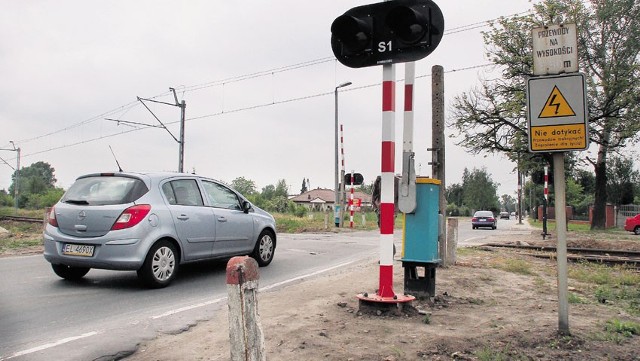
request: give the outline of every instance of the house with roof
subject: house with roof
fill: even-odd
[[[335,199],[335,194],[334,190],[330,189],[317,188],[303,193],[290,199],[297,204],[306,206],[311,211],[331,211],[334,209]],[[361,203],[361,208],[366,208],[371,207],[371,195],[358,191],[354,191],[354,199],[360,199]],[[345,189],[346,197],[347,202],[350,196],[350,191]]]

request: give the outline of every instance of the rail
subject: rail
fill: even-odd
[[[20,216],[10,216],[6,215],[4,216],[0,216],[0,221],[12,221],[19,222],[38,223],[42,223],[44,222],[43,218],[28,217]]]
[[[632,268],[640,269],[640,251],[634,251],[615,250],[599,249],[583,248],[567,247],[567,260],[577,262],[581,261],[598,263],[610,265],[626,265]],[[556,247],[549,246],[516,245],[489,243],[482,247],[495,248],[508,248],[522,250],[535,251],[525,254],[534,257],[552,259],[556,257]]]

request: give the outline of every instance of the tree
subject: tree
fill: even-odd
[[[610,158],[610,165],[607,170],[607,189],[608,201],[613,204],[618,205],[631,204],[634,200],[634,184],[637,184],[640,180],[640,176],[639,172],[633,169],[633,161],[629,158],[625,158],[618,156]]]
[[[512,196],[507,194],[503,194],[501,197],[501,205],[503,210],[509,212],[513,212],[517,211],[517,200]]]
[[[247,179],[243,177],[238,177],[231,182],[231,186],[236,190],[247,197],[253,195],[257,193],[255,181]]]
[[[55,188],[56,179],[54,175],[55,169],[45,162],[39,161],[19,170],[19,180],[18,189],[19,193],[18,198],[18,205],[24,207],[27,203],[29,198],[33,195],[42,195]],[[15,181],[18,173],[14,172],[12,179],[12,183],[9,188],[9,193],[14,194]]]
[[[302,181],[302,186],[300,192],[300,194],[302,194],[308,191],[307,186],[308,179],[307,181],[304,177]]]
[[[445,191],[445,197],[448,203],[452,203],[459,207],[463,206],[463,186],[458,183],[454,183],[447,187]]]
[[[590,1],[587,7],[582,0],[544,0],[534,6],[533,14],[521,17],[503,18],[491,25],[491,30],[483,34],[490,61],[502,68],[502,78],[483,81],[481,87],[456,97],[452,105],[453,115],[450,125],[457,129],[463,136],[459,143],[473,152],[505,152],[510,159],[522,158],[524,164],[537,157],[550,158],[549,154],[543,153],[530,154],[526,152],[528,133],[525,115],[525,79],[533,75],[531,29],[553,23],[576,23],[578,31],[578,53],[580,70],[587,76],[590,140],[598,146],[597,160],[588,159],[595,169],[594,214],[591,228],[604,228],[607,178],[607,154],[639,140],[640,124],[637,120],[640,115],[640,84],[637,80],[640,75],[640,3],[633,0]]]
[[[470,172],[465,168],[463,175],[463,203],[468,207],[475,210],[490,210],[495,212],[499,211],[499,203],[497,193],[497,189],[498,185],[493,182],[490,177],[485,168],[479,170],[475,168]]]

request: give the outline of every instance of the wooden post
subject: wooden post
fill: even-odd
[[[229,328],[231,361],[266,361],[266,356],[264,344],[264,337],[260,323],[258,311],[257,295],[259,274],[257,262],[252,258],[245,256],[241,257],[234,257],[228,262],[226,270],[227,282],[229,317]]]

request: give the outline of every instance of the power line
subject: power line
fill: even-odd
[[[337,60],[333,57],[327,57],[294,64],[228,78],[189,86],[183,88],[183,93],[189,92],[193,92],[212,87],[256,78],[313,66],[329,62],[334,62]],[[71,130],[94,122],[100,120],[115,113],[121,112],[125,113],[140,105],[136,100],[98,115],[68,126],[64,128],[37,136],[17,141],[15,142],[22,144],[34,141]],[[234,110],[225,111],[188,119],[186,120],[193,120],[216,116],[246,110],[261,108],[268,106],[303,100],[320,96],[326,95],[326,93],[320,93],[320,94],[280,101],[251,106]],[[531,13],[531,10],[501,17],[457,27],[445,31],[444,35],[449,35],[472,30],[487,26],[492,22],[504,18],[512,18]],[[489,65],[478,65],[460,69],[448,71],[449,72],[466,70],[479,67],[484,67]],[[154,99],[171,94],[168,91],[149,98]],[[379,85],[379,83],[367,86],[350,88],[349,91],[357,90],[366,87]],[[27,154],[24,156],[43,153],[41,152]],[[72,145],[82,144],[87,142],[79,142]],[[57,147],[50,150],[59,149],[62,147]],[[166,123],[173,124],[178,121]],[[98,140],[103,138],[96,138],[93,140]],[[424,75],[420,77],[428,76]]]
[[[298,97],[243,107],[189,118],[184,121],[191,121],[221,116],[240,112],[253,110],[278,105],[311,99],[325,96],[332,95],[334,91],[328,91],[305,96]],[[75,146],[130,133],[142,130],[150,129],[150,127],[137,127],[125,131],[109,134],[51,148],[22,155],[23,158]],[[463,71],[487,67],[496,65],[489,63],[445,71],[445,73],[450,73]],[[346,92],[356,91],[368,88],[381,86],[382,82],[378,82],[365,85],[353,87],[343,90]],[[429,78],[431,74],[416,75],[416,79],[423,78]],[[168,125],[179,123],[179,121],[165,122]],[[397,82],[403,82],[405,79],[398,79]]]

